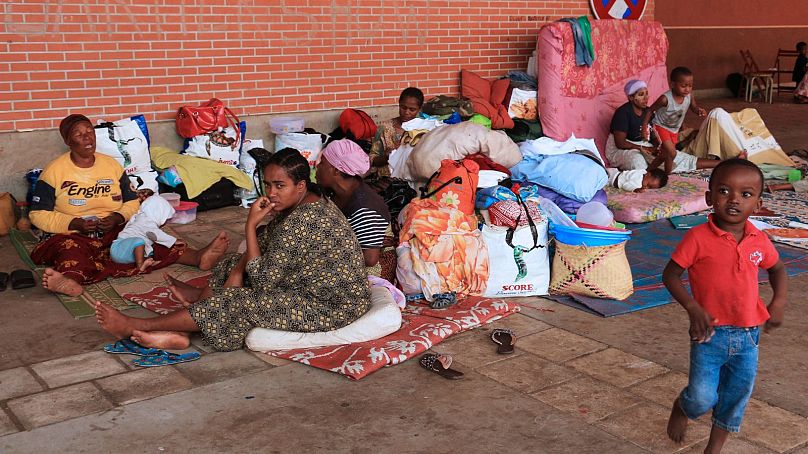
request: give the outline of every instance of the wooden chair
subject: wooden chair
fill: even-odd
[[[748,49],[739,51],[744,62],[744,66],[742,72],[743,79],[740,93],[744,93],[744,96],[747,102],[751,102],[753,94],[753,86],[757,87],[759,93],[762,95],[764,102],[771,103],[772,101],[774,75],[772,71],[761,71],[752,56],[751,52]]]
[[[777,49],[779,50],[772,70],[776,77],[777,87],[777,92],[791,92],[796,88],[796,84],[791,84],[791,76],[793,72],[794,63],[799,53],[795,50],[781,49]],[[781,83],[781,77],[785,75],[787,84]]]

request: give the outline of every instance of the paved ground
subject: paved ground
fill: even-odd
[[[463,381],[448,381],[422,370],[414,361],[380,371],[357,383],[335,374],[249,352],[211,353],[196,340],[192,348],[205,353],[201,360],[179,366],[134,370],[130,357],[103,354],[99,346],[112,340],[92,319],[74,320],[53,296],[40,288],[0,293],[0,452],[185,452],[195,450],[231,452],[260,451],[285,452],[322,451],[351,452],[489,452],[494,451],[580,453],[701,452],[709,429],[709,418],[693,424],[685,446],[676,446],[665,439],[664,428],[670,402],[687,378],[687,321],[684,312],[674,304],[606,320],[541,299],[541,310],[529,309],[495,324],[515,329],[520,337],[515,355],[499,356],[488,337],[490,326],[461,334],[433,348],[454,355],[456,367],[467,374]],[[804,334],[808,328],[808,277],[792,278],[786,325],[773,334],[763,336],[758,385],[740,436],[731,438],[727,453],[808,452],[808,358]],[[783,95],[775,105],[754,104],[785,150],[808,147],[808,106],[791,105]],[[202,244],[222,228],[239,237],[244,210],[234,208],[201,214],[198,223],[177,228],[191,244]],[[0,238],[0,262],[4,271],[23,267],[7,238]],[[750,105],[738,100],[701,100],[704,107],[724,106],[730,111]],[[130,314],[147,317],[146,310],[132,310]]]

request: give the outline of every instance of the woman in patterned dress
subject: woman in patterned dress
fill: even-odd
[[[257,327],[299,332],[322,332],[344,327],[362,316],[370,307],[370,290],[361,250],[348,222],[337,207],[319,194],[316,187],[310,182],[308,161],[296,150],[284,149],[272,156],[263,173],[268,197],[260,197],[251,207],[245,227],[247,246],[245,254],[227,256],[214,268],[207,287],[196,288],[172,279],[170,287],[180,300],[189,305],[188,309],[149,319],[130,318],[99,302],[95,304],[97,321],[108,332],[119,338],[131,338],[144,346],[158,348],[188,348],[190,332],[201,332],[205,340],[218,350],[225,351],[240,349],[250,329]],[[255,232],[259,224],[268,215],[271,220],[260,236]]]

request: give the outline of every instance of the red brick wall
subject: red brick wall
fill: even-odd
[[[546,1],[304,0],[13,0],[0,4],[0,131],[52,128],[69,112],[81,112],[90,116],[116,118],[137,113],[145,114],[148,120],[169,120],[180,105],[197,104],[213,96],[223,99],[239,114],[260,114],[393,104],[402,88],[418,85],[428,95],[458,92],[458,70],[466,67],[486,77],[497,77],[512,69],[524,70],[541,24],[563,17],[589,14],[589,0]],[[653,19],[653,5],[649,5],[645,18]]]

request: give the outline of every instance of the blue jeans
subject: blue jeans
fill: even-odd
[[[712,421],[714,425],[729,432],[739,432],[745,409],[753,390],[757,370],[759,337],[760,331],[758,327],[742,328],[727,326],[718,326],[710,342],[701,343],[691,342],[689,383],[679,396],[681,409],[688,418],[695,419],[712,409]]]

